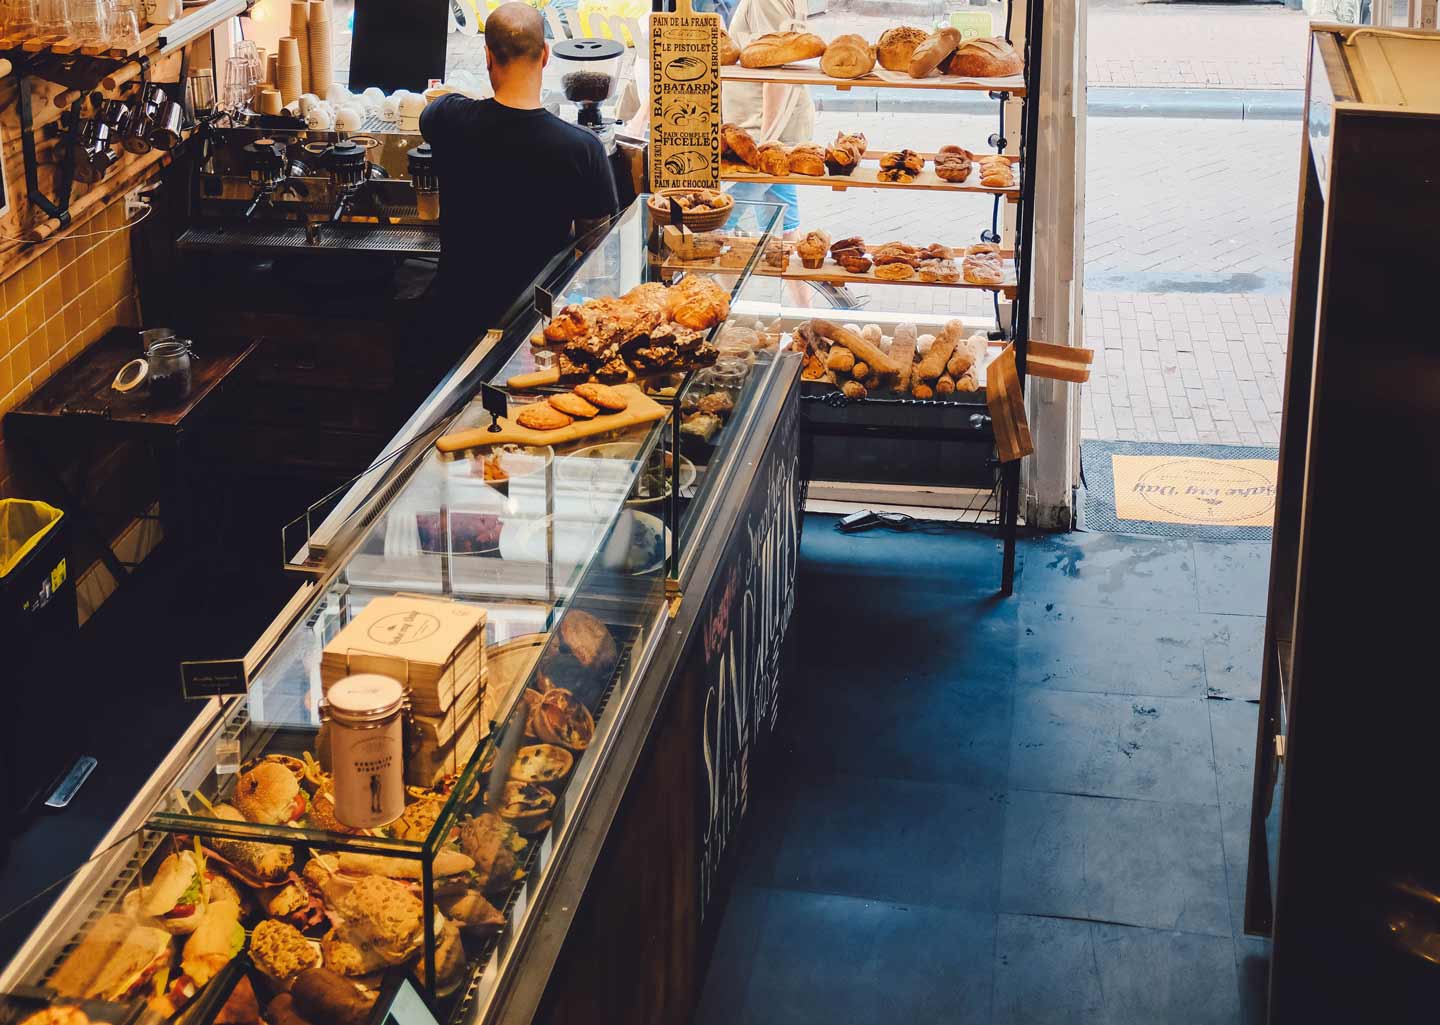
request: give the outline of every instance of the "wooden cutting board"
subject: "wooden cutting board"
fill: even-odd
[[[663,419],[667,411],[633,384],[613,386],[630,402],[626,409],[617,413],[603,414],[588,420],[577,419],[569,426],[554,431],[542,431],[520,426],[507,416],[498,420],[501,431],[490,431],[487,425],[444,435],[436,441],[439,452],[450,453],[497,444],[512,443],[542,446],[551,446]]]

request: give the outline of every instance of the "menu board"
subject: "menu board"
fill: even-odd
[[[675,187],[718,188],[720,176],[721,124],[719,56],[720,18],[714,13],[693,13],[689,0],[681,0],[675,13],[651,13],[651,97],[650,178],[652,191]]]

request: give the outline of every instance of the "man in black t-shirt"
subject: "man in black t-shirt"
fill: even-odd
[[[493,11],[485,21],[486,61],[495,98],[478,101],[451,93],[436,100],[421,114],[420,129],[432,148],[442,190],[440,285],[451,330],[478,336],[511,306],[547,263],[570,242],[616,212],[618,204],[615,185],[605,149],[593,133],[552,115],[541,106],[541,73],[549,57],[541,14],[527,4],[509,1]]]

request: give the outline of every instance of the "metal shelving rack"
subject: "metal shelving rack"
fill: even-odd
[[[835,88],[842,91],[859,88],[984,91],[999,104],[1000,131],[989,140],[998,152],[1005,152],[1004,105],[1013,98],[1022,101],[1017,187],[989,190],[979,186],[950,186],[922,177],[910,184],[882,183],[849,177],[791,175],[785,178],[732,172],[723,176],[725,181],[785,183],[848,191],[852,189],[898,188],[937,194],[987,192],[995,195],[997,220],[999,203],[1014,204],[1015,220],[1014,248],[1004,254],[1014,274],[1002,286],[978,286],[969,283],[901,282],[940,288],[990,288],[997,296],[997,334],[1006,332],[998,315],[999,296],[1013,302],[1008,339],[1014,346],[1021,393],[1025,389],[1033,267],[1031,244],[1033,235],[1039,107],[1034,98],[1040,77],[1044,0],[1024,0],[1023,73],[1010,78],[986,80],[907,79],[870,76],[854,80],[832,79],[811,68],[746,69],[733,66],[722,67],[722,80]],[[807,429],[849,437],[880,437],[912,441],[951,441],[995,444],[981,392],[945,399],[919,400],[889,397],[866,398],[854,401],[826,394],[802,396],[808,402],[839,408],[849,405],[883,405],[925,409],[973,410],[969,430],[942,427],[827,424],[819,427],[807,421]],[[1012,595],[1021,494],[1020,461],[1001,463],[993,453],[988,463],[998,471],[995,490],[967,513],[992,510],[1004,542],[1000,594]],[[831,284],[888,283],[863,275],[850,275],[837,268],[833,274],[790,269],[781,276],[798,280],[822,280]],[[978,241],[1001,242],[994,229],[985,229]],[[1012,38],[1012,18],[1007,16],[1006,37]],[[991,500],[998,490],[998,509]],[[1009,12],[1013,15],[1015,0],[1010,0]]]

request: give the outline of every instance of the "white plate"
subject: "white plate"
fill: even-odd
[[[605,569],[630,575],[644,575],[663,569],[671,548],[671,540],[661,520],[656,516],[633,509],[624,509],[617,520],[615,528],[599,557]],[[503,559],[544,564],[546,556],[546,520],[542,518],[518,524],[503,524],[500,538],[500,554]],[[603,523],[558,522],[555,527],[554,556],[557,566],[579,565],[589,554],[606,527]],[[662,536],[666,539],[662,555],[657,539]]]
[[[641,447],[637,442],[612,442],[585,447],[559,458],[557,462],[557,477],[563,481],[581,484],[596,490],[602,489],[612,493],[628,488],[635,474],[634,465]],[[692,461],[682,455],[680,459],[679,477],[682,492],[692,486],[697,478],[697,470]],[[649,505],[662,500],[669,492],[668,485],[664,493],[652,497],[630,499],[626,505]]]

